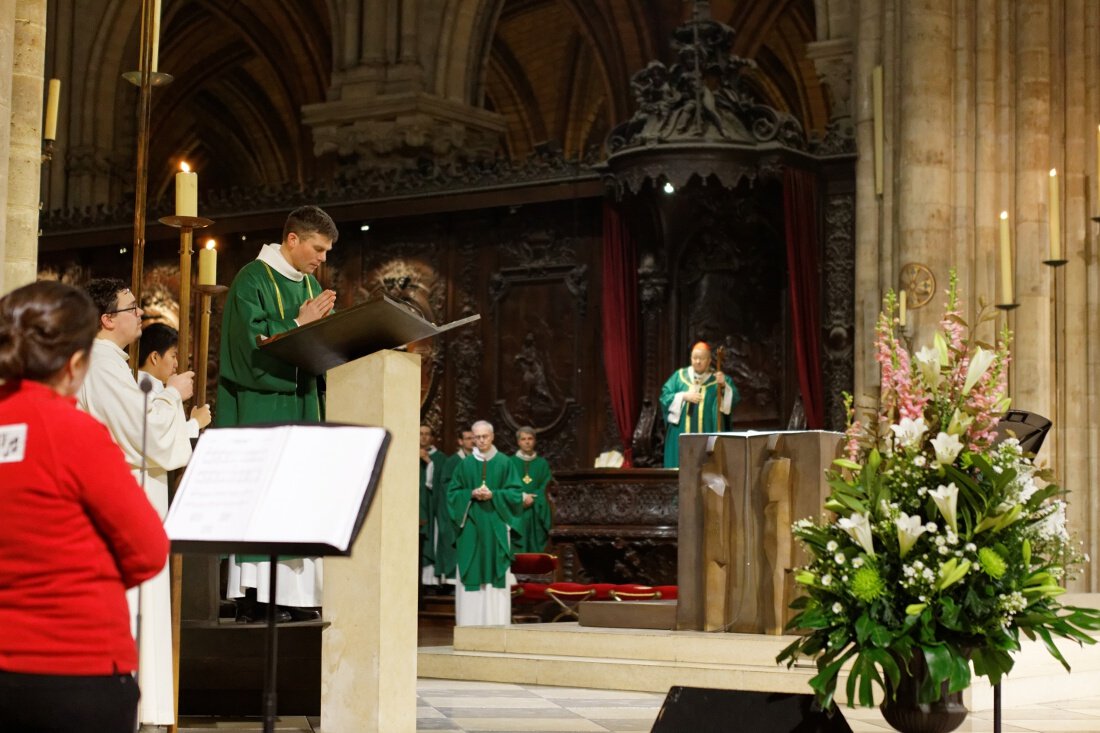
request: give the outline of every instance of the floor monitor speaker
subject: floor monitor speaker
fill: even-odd
[[[838,707],[828,714],[817,707],[813,694],[776,693],[685,687],[674,686],[670,689],[652,729],[653,733],[853,733]]]

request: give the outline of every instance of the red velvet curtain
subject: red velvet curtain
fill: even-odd
[[[786,168],[784,178],[784,218],[794,343],[800,387],[808,429],[820,429],[824,428],[824,400],[820,348],[820,275],[818,266],[817,223],[817,190],[815,176],[807,171]]]
[[[625,466],[632,466],[632,438],[640,407],[639,397],[640,367],[638,356],[639,340],[637,282],[637,260],[636,245],[619,214],[609,203],[605,201],[603,215],[602,307],[603,347],[605,371],[615,420],[624,446]]]

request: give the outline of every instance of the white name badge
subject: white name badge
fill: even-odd
[[[27,424],[22,424],[0,426],[0,463],[9,463],[20,462],[24,460],[27,434]]]

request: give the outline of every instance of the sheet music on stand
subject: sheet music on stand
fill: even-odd
[[[391,435],[384,428],[324,423],[210,429],[199,440],[166,518],[165,528],[175,552],[202,554],[243,553],[269,555],[269,597],[265,641],[265,675],[263,701],[263,733],[274,733],[277,703],[277,627],[275,618],[277,590],[277,560],[279,555],[348,555],[365,520],[378,485]]]
[[[188,553],[238,553],[280,555],[348,555],[375,494],[391,436],[384,428],[317,423],[212,429],[203,432],[167,515],[165,527],[174,551]]]

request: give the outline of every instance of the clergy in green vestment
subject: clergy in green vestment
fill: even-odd
[[[446,512],[446,484],[442,483],[442,467],[448,457],[434,446],[431,426],[422,423],[420,427],[420,457],[419,462],[420,490],[419,505],[421,548],[421,583],[425,585],[438,585],[446,582],[445,576],[437,572],[437,567],[443,568],[449,563],[453,577],[454,555],[454,535],[452,522],[446,514],[442,523],[437,520],[440,503]]]
[[[523,493],[519,476],[512,461],[493,446],[494,435],[493,426],[484,420],[473,424],[475,452],[461,462],[450,479],[448,487],[448,502],[452,518],[457,530],[457,575],[455,607],[456,625],[507,625],[511,619],[511,585],[513,581],[510,570],[513,554],[509,535],[522,509]]]
[[[441,485],[445,490],[449,483],[450,479],[458,465],[467,457],[472,454],[475,444],[472,429],[468,428],[463,428],[458,431],[456,446],[456,452],[449,457],[443,464],[441,479]]]
[[[325,260],[339,234],[330,216],[315,206],[303,206],[291,212],[285,224],[281,244],[265,244],[256,259],[242,267],[232,281],[225,305],[221,335],[216,424],[217,428],[283,422],[321,422],[324,417],[323,401],[318,378],[259,350],[256,337],[268,338],[327,316],[335,304],[335,292],[322,289],[313,274]],[[321,606],[322,571],[320,558],[282,558],[278,564],[276,601],[289,616],[297,613],[296,608]],[[261,556],[230,556],[227,596],[242,599],[253,588],[260,604],[269,601],[269,563]],[[238,621],[258,620],[244,602],[238,602]],[[316,611],[301,614],[301,618],[313,618]]]
[[[534,429],[530,427],[521,427],[515,432],[519,450],[510,458],[516,466],[523,489],[523,501],[524,507],[512,536],[513,550],[518,553],[540,553],[545,551],[551,527],[551,513],[546,491],[552,477],[548,462],[535,451],[536,438]]]
[[[675,468],[679,466],[679,436],[686,433],[721,432],[730,428],[730,414],[740,400],[740,394],[728,376],[711,368],[711,350],[705,342],[699,342],[692,349],[690,366],[678,370],[670,376],[663,386],[660,397],[662,411],[667,427],[664,449],[664,468]],[[720,384],[722,394],[718,396]]]

